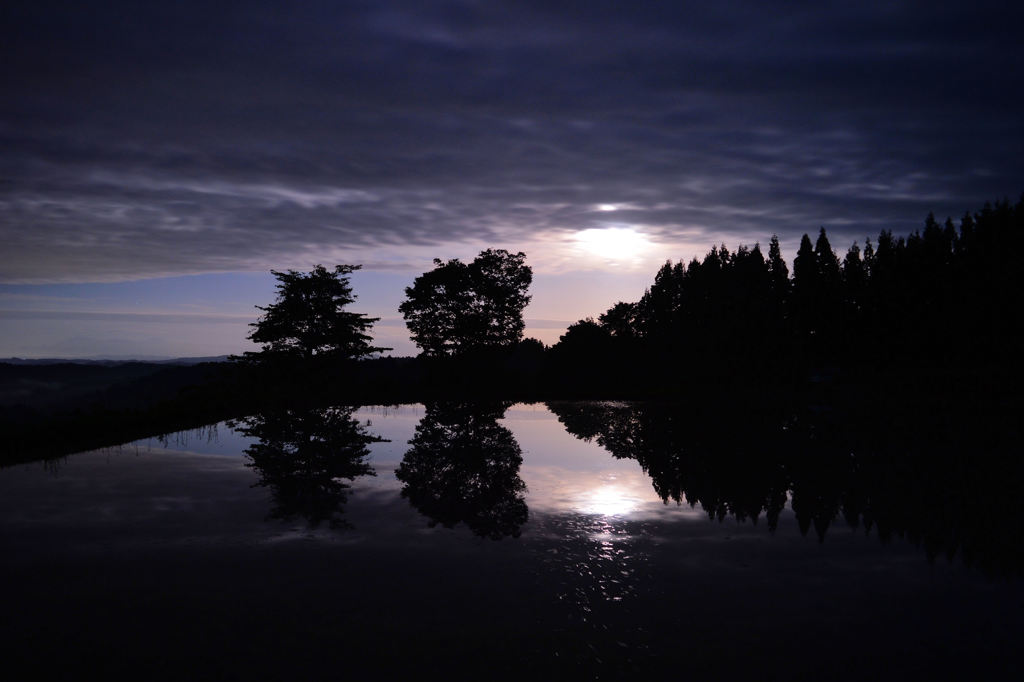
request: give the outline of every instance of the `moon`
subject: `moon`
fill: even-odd
[[[645,235],[630,227],[609,227],[607,228],[590,228],[577,232],[574,237],[577,244],[584,252],[597,257],[613,261],[626,261],[634,259],[642,255],[653,247],[652,242]]]

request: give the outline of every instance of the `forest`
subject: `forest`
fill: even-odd
[[[1024,230],[1024,197],[1014,205],[1007,200],[985,205],[981,211],[941,223],[929,213],[922,229],[904,237],[883,229],[875,241],[854,242],[840,260],[822,227],[814,241],[804,234],[790,272],[773,235],[766,257],[759,246],[714,247],[700,260],[665,262],[640,301],[616,303],[597,319],[580,320],[551,348],[552,364],[565,379],[586,382],[592,367],[616,365],[615,381],[654,387],[661,377],[730,376],[760,380],[827,375],[842,371],[896,372],[914,369],[948,372],[966,371],[1000,375],[1016,363],[1020,337],[1017,302],[1021,293],[1019,268],[1010,255],[1019,251]]]

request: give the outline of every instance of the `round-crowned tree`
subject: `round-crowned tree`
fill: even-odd
[[[457,259],[446,261],[434,260],[435,268],[415,279],[413,285],[405,289],[406,299],[399,307],[414,342],[429,356],[459,355],[473,349],[509,346],[521,341],[524,328],[523,311],[531,299],[527,292],[532,280],[532,269],[525,264],[525,254],[489,249],[482,252],[470,263],[466,264]]]
[[[278,280],[276,301],[268,306],[256,306],[265,313],[254,323],[250,324],[253,329],[247,338],[263,346],[259,353],[246,353],[250,357],[290,356],[305,359],[317,357],[330,357],[342,359],[355,359],[390,349],[371,346],[372,338],[367,332],[379,318],[371,318],[361,313],[350,312],[343,309],[356,300],[347,276],[362,266],[356,265],[338,265],[332,272],[319,264],[308,274],[290,270],[283,272],[271,271]]]

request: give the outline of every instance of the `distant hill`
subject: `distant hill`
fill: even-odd
[[[48,358],[26,359],[16,357],[6,358],[0,358],[0,364],[21,365],[44,365],[65,364],[88,365],[111,366],[140,363],[166,365],[194,365],[204,363],[228,361],[229,355],[216,356],[171,358],[155,356],[80,358],[67,359],[59,358]]]

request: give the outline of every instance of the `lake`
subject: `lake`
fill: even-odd
[[[0,470],[0,546],[3,550],[5,660],[29,666],[33,678],[123,674],[151,678],[272,678],[435,675],[450,678],[626,679],[644,675],[846,679],[967,676],[1019,680],[1024,617],[1018,464],[999,437],[925,424],[868,428],[814,408],[800,415],[648,403],[566,402],[545,404],[480,403],[285,409],[110,448]]]

